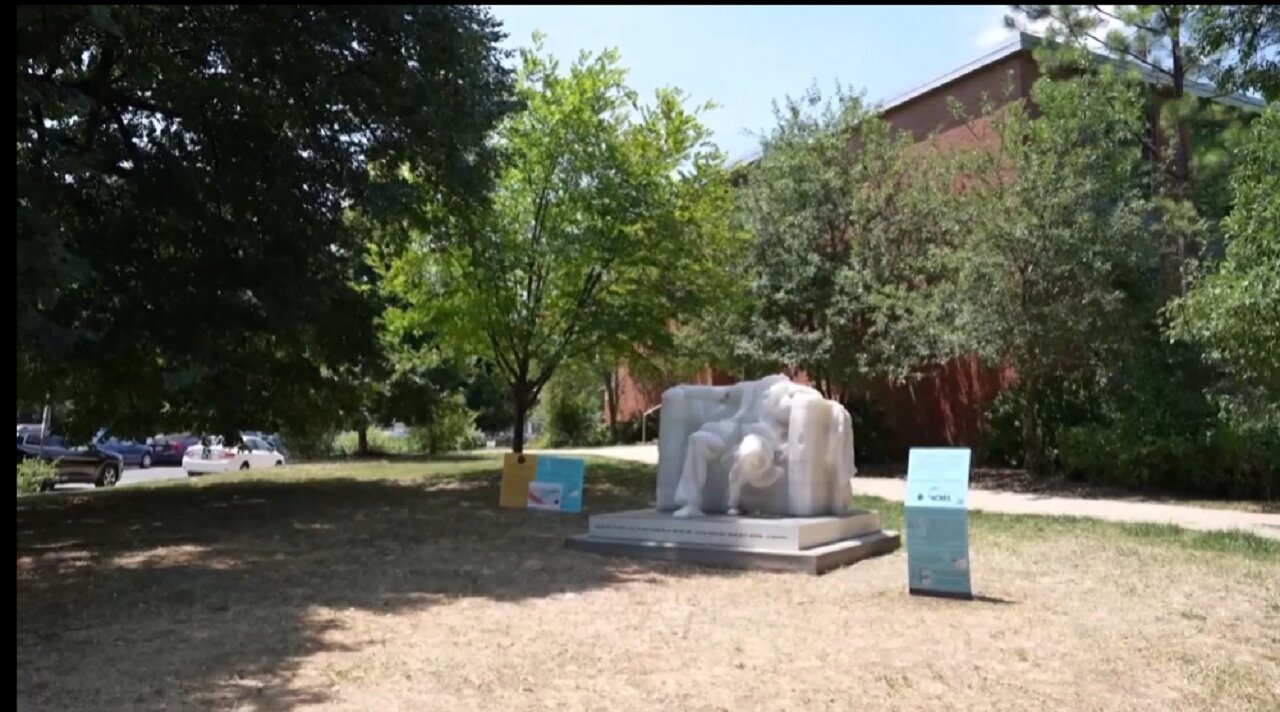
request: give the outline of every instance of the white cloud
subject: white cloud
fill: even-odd
[[[983,28],[975,35],[973,43],[976,48],[982,50],[992,49],[1014,38],[1018,32],[1005,27],[1003,18],[1007,15],[1015,15],[1022,30],[1034,35],[1043,36],[1050,26],[1051,22],[1048,18],[1030,22],[1018,16],[1007,6],[994,6]],[[1097,36],[1103,40],[1112,29],[1123,29],[1125,24],[1104,15],[1103,25],[1096,30]],[[1114,5],[1101,5],[1101,9],[1108,13],[1114,13]],[[1101,49],[1101,44],[1092,40],[1087,43],[1097,49]]]
[[[974,46],[979,49],[985,50],[994,48],[1011,39],[1016,32],[1000,25],[983,28],[976,36],[974,40]]]

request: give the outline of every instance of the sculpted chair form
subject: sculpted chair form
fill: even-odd
[[[707,513],[801,516],[840,515],[849,511],[851,493],[850,480],[856,473],[852,424],[848,411],[839,403],[824,398],[815,389],[795,383],[781,374],[754,381],[747,381],[728,386],[678,386],[665,391],[660,419],[657,508],[680,517],[695,517]]]
[[[879,513],[851,509],[851,478],[856,474],[851,416],[839,403],[823,398],[818,391],[777,375],[727,386],[680,385],[664,392],[660,420],[656,509],[597,514],[589,517],[587,534],[567,538],[566,546],[587,552],[748,569],[780,570],[819,574],[900,548],[899,534],[882,530]]]

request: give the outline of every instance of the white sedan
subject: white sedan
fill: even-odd
[[[184,470],[190,475],[219,473],[235,470],[247,470],[283,466],[285,462],[284,455],[262,439],[255,437],[246,437],[237,445],[226,445],[219,439],[209,445],[197,444],[188,448],[184,454],[182,465]]]

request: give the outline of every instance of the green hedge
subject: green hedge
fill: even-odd
[[[1059,435],[1061,467],[1073,479],[1139,490],[1218,497],[1280,499],[1280,435],[1240,432],[1228,423],[1218,423],[1199,437],[1142,433],[1122,424],[1099,424],[1067,428]]]
[[[56,476],[56,469],[54,464],[44,460],[36,459],[27,459],[17,464],[17,495],[36,493],[52,486]]]

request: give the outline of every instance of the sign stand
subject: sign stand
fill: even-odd
[[[970,572],[966,505],[971,453],[968,448],[914,448],[910,451],[904,512],[908,558],[908,594],[967,600],[973,600]]]
[[[522,508],[570,513],[581,513],[584,483],[585,463],[582,459],[530,454],[506,454],[504,458],[499,495],[499,505],[503,507]]]

